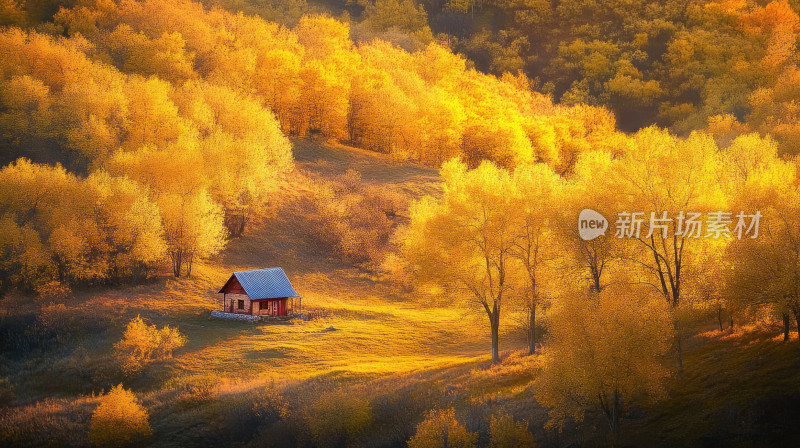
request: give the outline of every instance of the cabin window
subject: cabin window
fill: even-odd
[[[259,310],[263,310],[267,309],[268,303],[263,302],[259,302]]]
[[[244,309],[244,300],[238,300],[237,303],[237,309],[242,310]]]

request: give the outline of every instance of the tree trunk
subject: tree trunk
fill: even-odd
[[[722,316],[722,309],[720,306],[718,309],[718,319],[719,331],[721,332],[723,331]]]
[[[495,306],[495,311],[489,316],[491,328],[492,350],[491,348],[492,356],[492,363],[500,363],[499,352],[499,313]]]
[[[789,313],[782,313],[783,323],[783,327],[784,327],[783,331],[784,335],[783,340],[785,342],[789,341],[790,325],[790,318],[788,314]]]
[[[531,304],[529,319],[529,323],[530,327],[529,332],[529,355],[532,355],[536,353],[536,304]]]
[[[676,333],[677,350],[679,371],[682,372],[683,368],[682,349],[682,338],[680,334],[681,333]]]
[[[186,272],[186,276],[190,278],[192,270],[193,264],[193,253],[191,253],[187,255],[187,260],[186,265],[187,267]]]
[[[178,278],[181,276],[182,261],[182,257],[181,250],[177,250],[172,253],[173,271],[175,277]]]
[[[598,394],[600,406],[606,418],[610,430],[609,439],[609,443],[611,447],[615,446],[619,434],[620,406],[620,395],[615,388],[610,401],[605,391]]]

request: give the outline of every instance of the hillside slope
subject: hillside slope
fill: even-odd
[[[39,446],[45,443],[86,447],[89,421],[98,393],[120,383],[138,393],[149,410],[154,433],[146,444],[153,446],[403,446],[429,409],[455,407],[458,418],[486,444],[490,416],[509,412],[517,421],[526,421],[540,446],[600,446],[606,443],[603,419],[591,413],[582,424],[568,423],[562,432],[546,430],[547,412],[536,403],[531,385],[541,358],[523,356],[524,334],[506,317],[501,336],[502,364],[490,365],[488,327],[482,314],[435,302],[383,280],[374,271],[341,261],[327,246],[309,237],[306,211],[297,205],[309,196],[314,181],[330,181],[357,171],[363,183],[395,191],[411,200],[440,190],[437,170],[342,146],[306,140],[294,142],[296,166],[270,217],[252,224],[243,237],[232,240],[221,254],[198,265],[190,278],[162,277],[151,284],[80,292],[60,303],[44,303],[28,297],[10,296],[2,301],[4,347],[0,378],[7,377],[17,397],[13,406],[0,412],[0,445]],[[624,421],[620,443],[624,446],[793,446],[800,442],[792,424],[800,413],[800,360],[794,353],[797,342],[781,343],[778,328],[763,326],[701,333],[687,342],[684,371],[673,378],[667,399],[655,407],[633,410]],[[210,311],[221,307],[216,292],[234,270],[282,266],[302,297],[305,310],[327,310],[328,317],[285,324],[253,324],[209,318]],[[112,345],[120,339],[126,323],[138,314],[154,324],[176,326],[189,340],[170,361],[149,365],[140,375],[124,376],[115,367]],[[270,391],[279,391],[289,409],[277,421],[266,418],[262,408],[273,399]]]

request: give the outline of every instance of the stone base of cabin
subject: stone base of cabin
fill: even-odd
[[[304,315],[302,315],[291,313],[285,316],[254,315],[235,313],[231,313],[219,311],[211,311],[211,317],[234,320],[254,322],[261,321],[287,321],[296,318],[304,318]]]
[[[211,311],[211,317],[219,318],[224,319],[246,321],[260,321],[262,317],[255,315],[242,314],[234,313],[230,313],[219,311]]]

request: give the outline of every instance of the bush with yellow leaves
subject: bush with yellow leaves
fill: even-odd
[[[534,437],[528,429],[528,424],[523,421],[515,421],[510,414],[503,413],[498,416],[492,415],[490,422],[490,439],[489,448],[531,448],[536,445]]]
[[[451,408],[444,410],[433,410],[428,413],[424,421],[417,425],[416,433],[408,442],[408,448],[473,448],[477,445],[478,433],[470,432],[460,423],[455,419],[455,410]]]
[[[89,439],[92,443],[98,446],[122,446],[136,442],[153,433],[148,420],[148,411],[142,405],[133,392],[125,389],[119,384],[108,393],[100,398],[100,403],[93,413],[90,424]]]
[[[155,361],[163,361],[171,358],[173,351],[186,343],[186,338],[177,328],[173,328],[166,325],[159,330],[156,325],[148,325],[138,316],[128,323],[123,339],[114,345],[115,354],[121,369],[124,373],[130,375],[138,373],[147,365]]]

